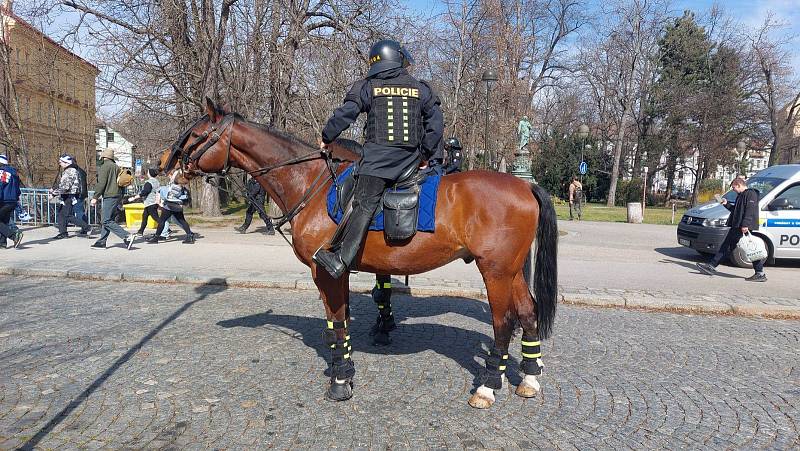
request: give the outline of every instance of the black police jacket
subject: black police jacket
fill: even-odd
[[[365,141],[362,157],[359,162],[359,174],[375,176],[395,181],[402,172],[412,165],[418,165],[421,159],[428,159],[435,151],[443,135],[443,117],[438,96],[425,82],[419,81],[419,113],[422,117],[422,137],[419,146],[388,145]],[[370,78],[354,83],[344,100],[343,105],[336,109],[322,131],[322,140],[326,143],[331,143],[358,118],[361,113],[369,113],[374,101],[369,88]],[[387,80],[410,77],[405,69],[399,68],[376,74],[372,79]]]
[[[759,198],[760,194],[757,190],[749,188],[744,191],[737,196],[735,204],[733,206],[728,203],[724,205],[731,212],[726,223],[727,227],[737,228],[746,227],[752,230],[758,230],[759,224]]]

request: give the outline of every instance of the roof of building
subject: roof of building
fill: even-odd
[[[95,65],[68,49],[64,47],[31,24],[26,21],[17,15],[12,11],[7,10],[4,6],[0,6],[0,11],[12,19],[17,23],[35,33],[73,57],[77,59],[84,64],[89,66],[99,73],[99,69]]]

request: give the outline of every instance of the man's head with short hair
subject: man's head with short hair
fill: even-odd
[[[156,177],[159,173],[160,172],[158,168],[149,168],[148,171],[149,176],[152,177]]]
[[[574,176],[573,174],[572,179],[573,182],[578,181],[578,178],[575,174]]]
[[[737,194],[742,192],[746,190],[747,186],[745,180],[741,178],[735,178],[731,183],[731,187]]]

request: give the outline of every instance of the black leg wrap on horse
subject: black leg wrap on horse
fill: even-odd
[[[542,375],[543,366],[541,363],[541,343],[537,336],[527,336],[523,334],[522,341],[522,360],[520,364],[520,369],[527,375]]]
[[[346,331],[343,339],[338,338],[337,332],[347,328],[347,322],[327,321],[328,327],[324,332],[323,337],[325,343],[331,350],[332,361],[331,370],[331,374],[332,380],[336,379],[343,380],[352,378],[356,372],[351,358],[352,346],[350,343],[350,337]]]
[[[486,367],[481,378],[481,384],[492,389],[498,389],[502,388],[503,376],[505,372],[508,358],[508,354],[505,352],[494,348],[486,359]]]
[[[396,325],[391,307],[391,297],[392,293],[391,286],[391,276],[387,275],[376,275],[376,284],[371,293],[379,313],[375,323],[370,330],[370,335],[374,336],[375,344],[382,345],[387,345],[391,343],[388,333],[396,329]]]

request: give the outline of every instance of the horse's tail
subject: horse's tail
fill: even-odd
[[[529,250],[525,263],[523,274],[535,298],[538,326],[539,339],[544,339],[550,336],[557,305],[557,248],[558,240],[557,217],[549,193],[536,184],[531,184],[531,189],[539,204],[539,218],[535,243],[536,250],[535,269],[532,260],[532,252]],[[530,276],[533,269],[533,278]]]

